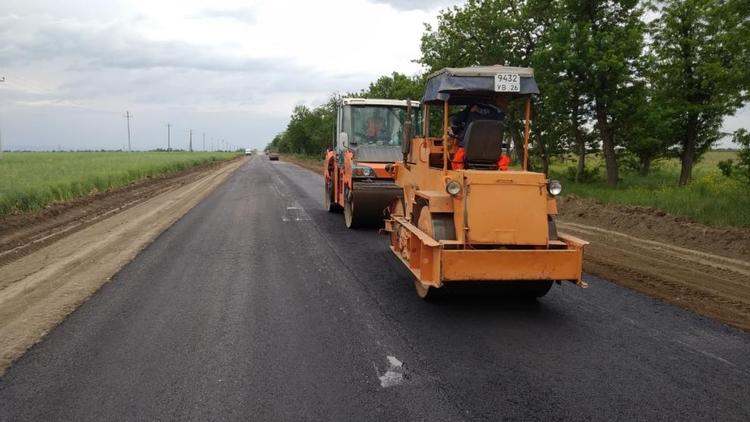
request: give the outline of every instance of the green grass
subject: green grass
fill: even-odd
[[[66,201],[123,186],[142,179],[168,173],[178,172],[210,161],[230,159],[237,153],[203,152],[138,152],[134,153],[118,152],[4,152],[0,158],[0,215],[4,215],[29,211],[41,208],[55,202]]]
[[[750,188],[747,181],[737,178],[726,178],[716,166],[719,161],[737,157],[735,152],[715,151],[706,154],[694,168],[693,181],[688,187],[677,187],[680,168],[678,159],[663,160],[656,163],[651,174],[644,177],[626,169],[621,169],[621,183],[616,189],[605,185],[606,172],[600,158],[592,156],[587,168],[600,167],[598,180],[586,183],[576,183],[568,178],[566,169],[575,165],[574,161],[557,161],[550,168],[551,177],[563,180],[564,194],[596,199],[604,203],[611,203],[646,206],[656,208],[677,216],[683,216],[712,226],[730,226],[750,228]]]
[[[551,177],[563,181],[563,194],[595,199],[607,203],[646,206],[662,210],[676,216],[686,217],[713,226],[729,226],[750,228],[750,182],[739,178],[728,178],[722,175],[717,166],[719,161],[736,158],[738,153],[729,151],[710,151],[694,166],[693,181],[688,187],[677,187],[681,163],[677,159],[661,160],[654,163],[651,174],[643,177],[621,165],[621,184],[614,189],[606,184],[606,171],[601,157],[593,154],[587,157],[587,166],[589,170],[599,167],[599,176],[595,181],[577,183],[567,177],[567,169],[576,165],[575,157],[565,160],[558,159],[553,162],[550,169]],[[294,161],[310,164],[305,167],[321,166],[322,157],[294,154],[285,154]]]

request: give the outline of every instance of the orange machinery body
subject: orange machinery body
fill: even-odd
[[[368,185],[380,187],[385,186],[391,187],[395,190],[400,190],[393,182],[393,176],[386,170],[386,166],[390,166],[394,163],[374,162],[357,162],[358,165],[365,166],[372,169],[375,173],[375,177],[367,178],[357,178],[353,177],[353,171],[354,163],[353,154],[350,150],[343,151],[343,165],[339,165],[339,161],[335,151],[329,149],[326,153],[324,165],[324,175],[326,183],[332,183],[334,202],[342,208],[345,203],[345,195],[349,192],[355,190],[355,184],[359,187],[367,189]]]
[[[475,281],[512,281],[567,280],[585,287],[581,278],[583,249],[587,242],[565,234],[559,234],[549,228],[557,212],[556,199],[548,193],[548,181],[543,173],[523,171],[477,170],[444,170],[443,165],[437,166],[443,154],[443,138],[417,138],[412,138],[411,153],[406,164],[400,161],[390,170],[395,176],[395,183],[403,189],[403,198],[393,202],[384,228],[390,235],[390,247],[425,287],[440,287],[446,282]],[[445,188],[450,181],[457,181],[461,187],[459,194],[450,195]]]
[[[401,194],[401,189],[394,183],[392,174],[387,170],[401,155],[402,128],[407,120],[411,122],[416,118],[414,114],[406,114],[411,107],[420,105],[416,101],[364,98],[343,98],[337,103],[336,114],[336,129],[332,148],[327,151],[325,158],[324,173],[325,182],[324,203],[329,212],[343,210],[345,225],[350,228],[354,228],[377,225],[383,226],[384,211],[393,199]]]

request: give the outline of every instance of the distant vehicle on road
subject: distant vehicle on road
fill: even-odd
[[[248,148],[249,149],[245,149],[245,155],[253,155],[253,150]]]
[[[269,160],[274,161],[278,161],[279,159],[279,154],[274,152],[269,152],[271,153],[268,153]]]

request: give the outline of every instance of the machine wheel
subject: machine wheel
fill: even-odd
[[[420,230],[434,238],[439,240],[439,238],[435,236],[435,233],[443,233],[444,227],[442,223],[435,224],[436,220],[432,218],[435,215],[441,215],[431,213],[428,206],[424,204],[419,211],[419,216],[417,225]],[[415,278],[414,284],[418,297],[424,300],[433,300],[437,295],[438,288],[424,284],[419,280]]]
[[[431,286],[425,285],[417,279],[415,279],[414,282],[415,289],[418,296],[420,298],[427,301],[432,300],[437,296],[437,288]]]
[[[428,234],[436,240],[455,240],[456,238],[455,227],[453,219],[453,214],[449,213],[431,213],[428,206],[424,204],[419,211],[418,223],[417,225],[419,229]]]
[[[346,227],[352,229],[358,228],[361,224],[355,213],[355,205],[351,199],[350,195],[345,195],[344,206],[344,216]]]
[[[558,240],[558,234],[554,217],[552,215],[548,215],[548,238],[551,240]]]
[[[405,213],[405,205],[403,199],[398,197],[392,201],[387,210],[388,212],[388,216],[400,217],[404,217]]]
[[[333,187],[330,179],[325,182],[324,203],[324,208],[329,212],[340,212],[341,208],[332,198],[333,196]]]
[[[528,299],[533,299],[540,298],[546,295],[552,287],[553,281],[529,281],[519,283],[516,288],[519,296]]]

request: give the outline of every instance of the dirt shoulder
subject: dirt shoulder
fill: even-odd
[[[559,201],[560,217],[567,221],[587,224],[625,233],[641,238],[670,243],[679,246],[747,261],[750,261],[750,229],[708,226],[683,217],[677,217],[656,209],[647,207],[609,204],[605,205],[592,200],[573,197],[564,197]]]
[[[584,271],[742,329],[750,330],[750,230],[711,227],[647,207],[604,205],[592,200],[576,198],[563,198],[559,203],[558,229],[592,242],[585,250]]]
[[[179,219],[247,160],[239,159],[199,169],[171,178],[165,178],[101,198],[79,206],[71,205],[71,213],[59,212],[59,221],[47,222],[41,218],[38,231],[32,228],[36,224],[32,218],[29,225],[19,224],[16,228],[21,235],[5,228],[2,235],[17,242],[32,238],[33,247],[12,247],[2,244],[6,252],[16,249],[13,256],[6,254],[4,263],[0,263],[0,373],[14,360],[40,339],[89,297],[124,265],[131,260],[163,231]]]
[[[613,204],[604,205],[593,200],[564,196],[559,202],[558,230],[571,233],[592,243],[585,249],[584,268],[586,272],[739,328],[750,330],[750,230],[727,227],[713,227],[647,207],[617,205]],[[322,161],[308,160],[292,156],[282,156],[282,159],[321,174],[323,169]]]
[[[283,154],[279,157],[284,161],[286,161],[315,172],[317,174],[323,175],[323,171],[324,163],[322,159],[318,160],[302,158],[291,155]]]

